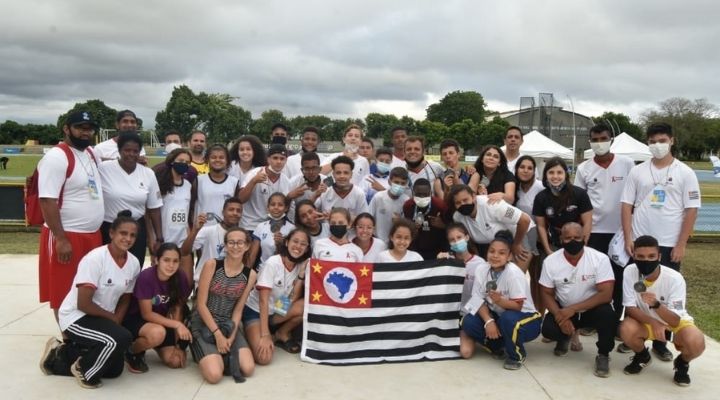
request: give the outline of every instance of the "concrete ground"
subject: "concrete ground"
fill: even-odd
[[[38,368],[40,355],[47,338],[59,333],[47,304],[38,304],[36,256],[0,255],[0,353],[0,396],[5,399],[89,399],[99,395],[104,399],[165,399],[169,400],[233,398],[296,399],[476,399],[490,396],[514,399],[633,399],[646,398],[669,399],[716,399],[720,390],[720,381],[715,375],[720,369],[720,344],[708,337],[706,354],[691,364],[692,386],[683,388],[672,383],[672,364],[655,360],[640,376],[625,376],[621,370],[629,361],[629,355],[616,353],[611,354],[611,377],[604,379],[595,377],[592,372],[595,351],[592,337],[583,338],[585,351],[558,358],[552,354],[553,345],[541,343],[539,339],[527,345],[529,356],[524,367],[518,371],[505,371],[501,363],[480,352],[472,360],[463,360],[339,367],[322,366],[301,362],[298,357],[279,350],[271,366],[257,367],[255,375],[242,384],[235,384],[229,376],[216,386],[203,383],[196,366],[191,362],[184,370],[171,370],[162,366],[154,354],[148,353],[147,360],[151,370],[147,374],[137,375],[126,372],[118,379],[105,379],[103,388],[92,390],[81,389],[72,377],[44,376]]]

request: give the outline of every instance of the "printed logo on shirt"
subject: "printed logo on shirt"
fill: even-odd
[[[113,282],[112,279],[108,278],[108,279],[104,285],[107,287],[113,286]]]
[[[596,276],[595,274],[589,274],[587,275],[583,275],[582,274],[581,279],[583,282],[593,280],[597,277]]]
[[[505,218],[510,219],[512,219],[514,215],[515,211],[513,208],[508,208],[505,213]]]
[[[611,179],[612,183],[617,182],[623,181],[624,177],[620,176],[612,176]]]
[[[684,309],[684,301],[682,300],[677,300],[670,303],[672,304],[672,308],[678,310]]]
[[[144,188],[144,183],[141,181],[139,184],[140,188]]]
[[[577,205],[569,205],[566,209],[566,211],[571,212],[575,211],[578,208]]]
[[[699,192],[697,191],[689,191],[688,194],[689,200],[698,200],[699,198]]]
[[[151,304],[154,306],[168,303],[170,299],[170,297],[166,295],[156,294],[158,295],[153,296],[151,300]]]
[[[550,207],[547,207],[545,212],[548,217],[551,217],[555,215],[555,213],[554,208]]]

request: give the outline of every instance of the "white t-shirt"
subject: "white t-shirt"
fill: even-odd
[[[352,175],[351,182],[355,185],[360,186],[369,173],[369,163],[366,157],[358,155],[357,158],[353,159],[354,167],[352,171]],[[333,160],[339,156],[344,155],[341,151],[340,153],[335,153],[330,155],[322,161],[323,165],[327,165],[331,164]]]
[[[393,154],[392,159],[390,165],[391,169],[398,167],[406,168],[407,170],[407,164],[405,160],[399,158]]]
[[[560,306],[564,307],[579,303],[591,297],[597,293],[597,285],[606,282],[614,282],[614,276],[608,256],[585,245],[584,253],[578,262],[577,266],[573,266],[567,259],[563,249],[558,250],[548,256],[543,262],[541,275],[539,281],[542,286],[555,289],[555,297]]]
[[[291,190],[288,178],[281,173],[274,183],[269,179],[255,184],[248,201],[244,203],[240,226],[246,230],[253,231],[259,224],[267,219],[267,206],[269,198],[273,193],[278,192],[286,194]],[[258,167],[248,172],[245,177],[242,183],[242,188],[248,185],[253,178],[265,167]]]
[[[112,222],[116,218],[118,213],[123,210],[130,210],[133,218],[137,220],[145,215],[147,209],[154,209],[162,207],[163,203],[156,177],[153,170],[138,163],[132,173],[128,174],[120,165],[118,161],[107,161],[100,164],[99,171],[103,181],[104,209],[104,222]]]
[[[507,164],[508,169],[511,173],[515,174],[515,168],[518,160],[522,155],[519,154],[517,157],[512,160],[511,161],[508,157],[507,161],[506,166]]]
[[[292,292],[294,283],[304,265],[295,265],[292,271],[288,271],[284,264],[280,255],[273,255],[259,267],[256,284],[249,295],[246,304],[249,308],[259,313],[259,290],[270,290],[268,315],[273,315],[275,312],[275,301],[285,295],[292,299]]]
[[[119,153],[117,141],[117,137],[103,141],[97,144],[93,149],[96,155],[98,162],[102,162],[101,160],[107,161],[110,160],[115,160],[120,158]],[[147,156],[143,146],[140,150],[140,156]]]
[[[573,184],[586,190],[593,206],[592,215],[592,233],[616,233],[621,226],[620,200],[627,177],[634,166],[634,161],[629,157],[615,154],[613,159],[607,168],[603,168],[593,159],[586,160],[578,166]]]
[[[251,171],[255,167],[251,167],[247,172],[243,172],[241,168],[240,167],[239,162],[235,161],[232,161],[228,169],[227,170],[227,174],[234,177],[238,179],[238,185],[240,185],[244,180],[246,173]]]
[[[497,285],[497,291],[501,293],[504,298],[515,301],[522,301],[522,307],[520,311],[524,313],[533,313],[537,312],[534,305],[528,281],[523,271],[513,263],[509,262],[505,267],[502,272],[493,278],[493,272],[491,266],[487,263],[481,264],[476,268],[471,298],[466,305],[464,311],[469,314],[476,314],[483,304],[487,304],[490,309],[499,315],[503,313],[505,309],[494,303],[492,299],[487,295],[487,283],[492,280],[495,280]]]
[[[422,256],[418,253],[411,250],[407,250],[404,256],[399,260],[395,259],[391,253],[390,254],[391,250],[385,250],[380,252],[376,258],[375,262],[380,263],[388,263],[411,262],[415,262],[424,260]]]
[[[393,224],[393,219],[396,214],[399,218],[403,216],[403,205],[410,197],[404,193],[395,199],[391,198],[388,190],[377,193],[372,199],[369,206],[369,213],[375,217],[376,222],[375,231],[375,235],[382,240],[389,240],[389,233]]]
[[[226,175],[224,180],[220,182],[212,180],[209,173],[207,174],[198,175],[197,180],[197,198],[195,210],[195,215],[211,212],[221,218],[225,200],[235,196],[238,184],[238,179],[230,175]],[[213,225],[217,223],[213,218],[208,218],[206,224]]]
[[[534,219],[532,211],[534,201],[537,194],[544,190],[544,187],[541,181],[537,180],[534,180],[532,185],[528,191],[526,192],[520,187],[517,193],[517,201],[514,207],[516,207],[527,214]]]
[[[445,170],[443,166],[436,162],[431,160],[426,160],[424,167],[420,171],[416,172],[408,168],[408,172],[410,180],[409,183],[411,187],[417,179],[423,178],[427,179],[430,183],[430,187],[432,188],[434,184],[435,179],[442,177]]]
[[[295,222],[294,219],[296,207],[296,203],[302,200],[309,199],[310,201],[315,191],[309,189],[305,190],[301,196],[292,200],[287,214],[291,222]],[[305,184],[305,177],[301,174],[289,178],[289,186],[291,191]],[[320,173],[319,178],[322,182],[326,177],[326,176]]]
[[[201,255],[195,267],[194,280],[197,285],[203,268],[206,261],[210,259],[224,259],[226,254],[225,249],[224,238],[226,231],[221,224],[217,224],[209,226],[203,226],[198,233],[192,247],[193,250],[201,250]]]
[[[341,207],[347,209],[353,218],[363,212],[368,212],[368,205],[365,198],[365,194],[358,186],[353,185],[352,189],[342,197],[336,192],[335,188],[329,188],[316,200],[315,205],[318,211],[323,212],[328,212],[335,208]]]
[[[87,150],[82,152],[70,147],[75,157],[75,165],[71,175],[66,181],[66,175],[68,164],[68,158],[63,150],[58,148],[52,148],[42,158],[38,164],[38,190],[40,198],[59,199],[61,190],[63,190],[63,202],[60,208],[60,218],[64,230],[69,232],[86,233],[96,232],[102,223],[104,214],[104,203],[102,178],[97,166]],[[99,162],[99,157],[94,158]]]
[[[699,208],[701,204],[699,184],[694,171],[675,158],[671,165],[662,169],[656,169],[651,160],[646,161],[634,167],[630,172],[621,199],[623,203],[630,204],[635,207],[632,219],[633,240],[642,235],[650,235],[656,238],[661,246],[674,247],[677,243],[685,213],[686,208]]]
[[[387,249],[386,243],[382,240],[375,237],[371,237],[371,243],[370,247],[367,252],[363,252],[364,256],[363,257],[362,262],[366,262],[371,263],[378,262],[377,259],[378,255],[383,251]]]
[[[301,161],[303,153],[302,152],[291,155],[287,159],[286,164],[282,171],[283,174],[290,179],[302,174],[301,167]],[[320,160],[320,165],[326,164],[324,157],[319,153],[317,153]]]
[[[472,290],[473,290],[476,273],[479,267],[485,266],[489,267],[486,261],[481,257],[473,254],[469,260],[465,262],[465,280],[463,285],[463,289],[461,297],[461,314],[466,314],[465,306],[472,297]]]
[[[686,310],[686,284],[684,279],[680,273],[670,268],[661,265],[661,272],[657,279],[648,286],[646,282],[647,292],[655,293],[658,300],[671,311],[679,316],[682,320],[693,321],[693,319]],[[642,301],[640,294],[634,290],[635,283],[642,279],[638,272],[636,265],[634,263],[625,267],[623,275],[623,306],[628,307],[637,307],[645,314],[659,321],[666,323],[657,313],[655,309],[650,309],[648,305]]]
[[[125,264],[121,267],[116,263],[109,251],[107,244],[92,250],[81,259],[69,293],[65,297],[59,310],[59,325],[63,332],[71,325],[86,314],[78,309],[78,286],[89,285],[95,288],[92,299],[94,303],[106,311],[114,313],[120,297],[124,294],[133,292],[136,279],[142,269],[137,258],[128,252]]]
[[[312,248],[314,249],[317,241],[324,238],[330,238],[329,225],[327,222],[323,221],[321,222],[320,223],[320,231],[316,234],[314,235],[308,231],[310,235],[311,243]]]
[[[258,240],[260,243],[260,259],[261,263],[266,261],[270,256],[277,254],[274,238],[274,235],[271,228],[271,221],[265,221],[260,223],[253,232],[253,240]],[[280,228],[280,232],[284,238],[295,228],[295,225],[286,220]]]
[[[192,187],[191,183],[183,179],[181,186],[173,186],[173,192],[167,192],[163,198],[163,205],[161,209],[161,215],[165,242],[174,243],[180,247],[187,237],[189,225],[189,212],[191,197]]]
[[[519,209],[510,205],[502,200],[493,204],[488,204],[488,199],[486,195],[477,195],[476,217],[465,216],[456,211],[453,215],[454,221],[461,223],[467,228],[472,240],[476,243],[483,244],[489,243],[494,239],[495,233],[501,230],[506,229],[510,230],[514,236],[516,232],[518,223],[522,214]],[[531,221],[531,227],[535,225]]]
[[[327,261],[350,262],[362,262],[364,257],[362,250],[356,245],[352,243],[349,243],[341,245],[337,244],[330,237],[319,239],[314,243],[313,248],[312,257],[318,259]]]

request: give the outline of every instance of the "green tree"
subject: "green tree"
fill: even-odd
[[[367,126],[366,131],[366,136],[373,138],[382,138],[384,142],[389,142],[390,136],[390,130],[394,127],[400,125],[400,121],[396,116],[391,114],[370,113],[366,115],[365,121]]]
[[[704,99],[698,99],[692,100],[679,97],[675,97],[660,102],[657,108],[646,111],[641,118],[646,126],[655,122],[666,122],[672,126],[676,151],[680,157],[686,157],[700,159],[703,153],[713,149],[707,141],[713,136],[712,130],[713,124],[712,119],[718,116],[718,107]]]
[[[261,113],[260,118],[253,121],[252,120],[251,129],[252,134],[258,137],[262,141],[266,143],[270,141],[271,130],[272,126],[277,123],[281,123],[285,125],[289,125],[287,118],[284,115],[282,111],[275,109],[271,109]],[[289,136],[292,132],[288,132]]]
[[[82,103],[77,103],[67,112],[58,116],[57,125],[58,129],[61,129],[64,124],[67,117],[70,113],[77,111],[90,111],[91,113],[102,129],[115,129],[115,121],[117,114],[117,110],[106,105],[102,100],[96,99],[92,100],[88,100]],[[142,121],[138,121],[140,125]]]
[[[427,148],[439,143],[444,139],[450,136],[448,127],[444,124],[427,120],[423,120],[425,121],[420,122],[417,132],[419,135],[424,137]]]
[[[473,91],[455,91],[445,95],[438,103],[431,104],[426,111],[428,120],[442,123],[449,126],[467,119],[479,124],[484,121],[486,103],[480,93]]]
[[[477,149],[480,144],[483,132],[482,125],[475,122],[469,119],[465,119],[461,121],[454,123],[449,127],[449,137],[455,139],[466,152],[467,153]]]
[[[332,120],[329,117],[321,115],[310,115],[306,116],[295,116],[289,120],[289,127],[298,139],[304,128],[312,126],[316,128],[320,131],[319,134],[321,140],[327,140],[327,136],[326,132]]]
[[[479,143],[479,146],[491,145],[502,146],[505,136],[506,130],[510,125],[507,121],[496,115],[491,121],[483,123],[480,130],[481,131]]]
[[[630,117],[625,114],[607,111],[600,115],[592,118],[595,124],[603,123],[612,128],[612,132],[616,135],[624,132],[637,140],[645,142],[645,136],[643,131],[639,124],[633,122]]]
[[[182,85],[174,88],[170,98],[164,110],[158,112],[155,119],[156,123],[156,130],[161,137],[164,132],[171,130],[176,130],[182,133],[185,139],[189,139],[190,133],[197,128],[202,122],[202,104],[192,90],[187,85]]]

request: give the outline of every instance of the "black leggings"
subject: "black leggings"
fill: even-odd
[[[137,258],[140,264],[141,268],[143,267],[146,255],[147,241],[146,225],[144,217],[137,220],[138,230],[134,245],[128,251]],[[100,228],[103,244],[106,244],[110,243],[110,239],[109,232],[111,224],[110,222],[103,222]]]
[[[598,340],[596,344],[599,354],[608,355],[614,346],[614,341],[617,325],[617,319],[611,305],[609,304],[603,304],[584,312],[575,314],[571,320],[575,328],[583,328],[587,327],[596,328],[598,335]],[[570,336],[563,334],[552,313],[547,313],[542,324],[542,335],[547,338],[556,341],[568,340]]]

